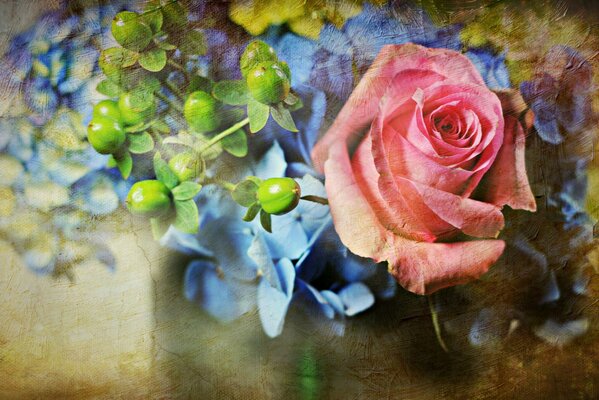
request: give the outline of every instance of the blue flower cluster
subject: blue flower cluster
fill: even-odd
[[[48,122],[57,110],[62,107],[77,111],[82,115],[85,123],[90,120],[93,100],[98,97],[94,89],[99,80],[97,61],[100,49],[112,42],[110,34],[110,23],[115,15],[127,2],[119,1],[104,6],[86,7],[79,15],[66,11],[67,4],[63,4],[63,8],[42,16],[31,29],[14,37],[10,44],[2,62],[2,76],[14,85],[22,85],[24,98],[30,120],[39,127]]]
[[[111,268],[115,267],[113,256],[89,223],[91,218],[113,212],[127,192],[127,184],[105,168],[106,157],[98,154],[87,144],[85,126],[91,115],[93,98],[98,97],[95,87],[102,77],[97,65],[100,48],[106,45],[111,20],[122,4],[112,3],[111,5],[85,8],[79,15],[68,10],[65,2],[61,9],[42,16],[30,30],[14,37],[2,61],[1,77],[8,86],[10,106],[2,112],[0,123],[0,161],[6,174],[0,185],[8,197],[2,208],[1,236],[12,243],[28,267],[39,273],[66,274],[72,278],[72,266],[95,257]]]
[[[342,320],[368,308],[374,303],[375,295],[385,299],[394,293],[395,284],[385,269],[349,254],[337,238],[332,228],[328,206],[303,201],[292,213],[273,217],[271,234],[264,232],[257,221],[248,223],[241,220],[243,209],[232,201],[229,194],[214,186],[203,189],[199,198],[200,230],[197,236],[184,234],[171,227],[161,240],[162,244],[187,254],[198,256],[188,267],[185,278],[185,294],[190,300],[198,303],[212,316],[224,322],[230,321],[257,308],[266,334],[272,337],[281,334],[286,313],[291,303],[297,303],[319,322],[328,321],[338,334],[343,332]],[[289,167],[281,147],[276,143],[248,166],[247,160],[235,166],[236,173],[242,176],[252,175],[262,178],[285,176]],[[322,182],[307,174],[298,180],[304,195],[326,196]],[[333,275],[321,281],[326,272]]]

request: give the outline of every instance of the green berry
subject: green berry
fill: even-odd
[[[257,198],[263,210],[269,214],[282,215],[292,210],[298,205],[301,195],[301,190],[296,181],[291,178],[270,178],[261,183],[257,191]]]
[[[217,115],[218,107],[217,101],[209,94],[203,91],[194,91],[187,98],[184,105],[184,115],[188,125],[198,132],[201,133],[212,131],[216,129],[219,123]]]
[[[126,200],[127,207],[131,213],[148,217],[157,217],[162,215],[167,212],[171,207],[171,200],[170,191],[161,181],[155,180],[147,180],[137,182],[131,187]]]
[[[250,94],[258,101],[265,104],[272,104],[277,103],[285,99],[289,93],[290,89],[290,83],[289,79],[281,67],[276,63],[270,62],[260,63],[260,64],[250,71],[247,77],[247,83]]]
[[[188,180],[192,180],[198,177],[202,171],[202,165],[200,157],[191,152],[184,152],[176,155],[170,159],[169,164],[170,168],[175,174],[181,183]]]
[[[273,62],[277,61],[277,56],[273,48],[264,42],[259,40],[250,42],[240,58],[240,68],[244,79],[248,75],[251,69],[252,69],[260,63],[269,61]]]
[[[121,122],[121,114],[116,101],[108,100],[103,100],[96,104],[93,109],[93,118],[100,117],[104,117],[112,119]]]
[[[130,50],[138,52],[144,50],[148,45],[152,39],[152,30],[144,23],[142,18],[137,14],[133,12],[124,11],[117,14],[114,19],[111,27],[113,36],[120,45]]]
[[[135,125],[145,120],[149,117],[154,114],[155,110],[155,106],[153,105],[146,109],[140,109],[133,106],[130,93],[123,93],[120,97],[118,103],[118,107],[120,111],[121,117],[124,124],[130,126]]]
[[[122,146],[125,141],[126,135],[120,122],[110,118],[102,116],[96,116],[90,123],[87,130],[88,134],[88,139],[93,148],[99,153],[104,154],[113,154]]]

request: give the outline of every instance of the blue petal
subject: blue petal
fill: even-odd
[[[292,259],[298,259],[308,249],[308,238],[303,228],[299,215],[295,210],[290,213],[280,216],[272,216],[272,234],[265,234],[265,239],[268,244],[269,249],[273,258],[278,259],[285,257]]]
[[[209,222],[198,234],[200,243],[205,248],[210,249],[224,271],[237,279],[250,281],[256,278],[257,274],[257,264],[247,255],[247,251],[251,244],[254,236],[250,225],[241,220],[233,219],[223,217]]]
[[[180,231],[173,226],[170,226],[166,233],[162,237],[159,241],[160,245],[188,255],[201,255],[209,257],[213,255],[211,251],[200,245],[200,244],[196,236],[186,233]]]
[[[295,270],[290,260],[286,259],[282,259],[277,265],[277,271],[281,281],[279,284],[282,288],[273,287],[266,278],[263,278],[258,286],[257,299],[259,314],[265,333],[270,337],[275,337],[281,334],[283,327],[286,314],[290,303],[293,290],[293,284],[295,276]]]
[[[589,322],[585,317],[580,319],[563,322],[559,322],[553,319],[549,319],[544,322],[544,324],[534,329],[535,334],[546,342],[555,346],[561,347],[569,343],[587,332],[589,326]]]
[[[275,47],[279,59],[287,62],[292,72],[292,78],[291,83],[294,88],[307,82],[310,77],[314,65],[313,61],[313,57],[316,50],[316,43],[308,39],[291,34],[285,34]]]
[[[272,146],[257,163],[254,168],[254,172],[256,176],[262,179],[267,179],[273,177],[283,177],[288,164],[286,163],[284,153],[280,145],[275,141]]]
[[[488,308],[484,308],[479,313],[471,327],[468,337],[470,343],[475,346],[482,346],[494,344],[507,335],[509,331],[508,320],[504,321],[498,317],[494,311]]]
[[[215,266],[211,262],[196,260],[189,265],[186,271],[184,282],[185,295],[187,299],[200,305],[211,315],[215,318],[223,322],[228,322],[237,318],[255,307],[255,288],[248,285],[240,284],[236,282],[228,280],[220,274]]]
[[[258,231],[247,251],[248,256],[254,261],[264,280],[265,280],[273,287],[277,289],[281,288],[279,280],[268,248],[263,237],[262,232]]]
[[[374,296],[368,287],[364,284],[360,282],[355,282],[345,287],[337,293],[345,308],[345,314],[348,316],[353,316],[371,307],[374,303]]]

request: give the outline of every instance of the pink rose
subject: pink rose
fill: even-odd
[[[503,112],[499,97],[489,90],[472,63],[460,53],[444,49],[431,49],[412,44],[385,46],[354,91],[329,130],[313,149],[312,157],[317,169],[324,169],[328,198],[336,230],[344,244],[355,254],[379,261],[388,261],[390,271],[402,286],[415,293],[424,294],[479,278],[501,256],[505,246],[504,241],[495,239],[504,226],[502,206],[535,211],[536,205],[526,176],[524,154],[524,131],[517,117]]]

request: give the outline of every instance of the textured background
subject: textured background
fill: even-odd
[[[78,270],[75,282],[39,277],[30,272],[6,243],[0,243],[0,398],[221,398],[258,399],[269,398],[336,399],[365,398],[416,399],[467,398],[590,399],[599,398],[599,315],[597,301],[590,301],[587,310],[592,326],[584,337],[561,349],[542,343],[532,335],[516,334],[495,351],[484,351],[462,346],[459,340],[447,339],[453,351],[447,355],[437,345],[425,299],[404,293],[349,322],[345,338],[331,338],[320,334],[298,316],[287,322],[284,334],[273,341],[263,334],[257,316],[251,315],[226,326],[219,325],[205,316],[198,307],[187,302],[182,295],[182,280],[186,259],[158,247],[144,222],[134,221],[122,210],[98,227],[109,231],[108,242],[117,257],[117,269],[114,273],[93,262]],[[42,11],[53,6],[54,2],[1,0],[0,5],[0,55],[10,36],[28,27]],[[597,299],[599,283],[595,276],[590,285],[590,299]],[[0,93],[0,103],[7,99],[7,93]]]

